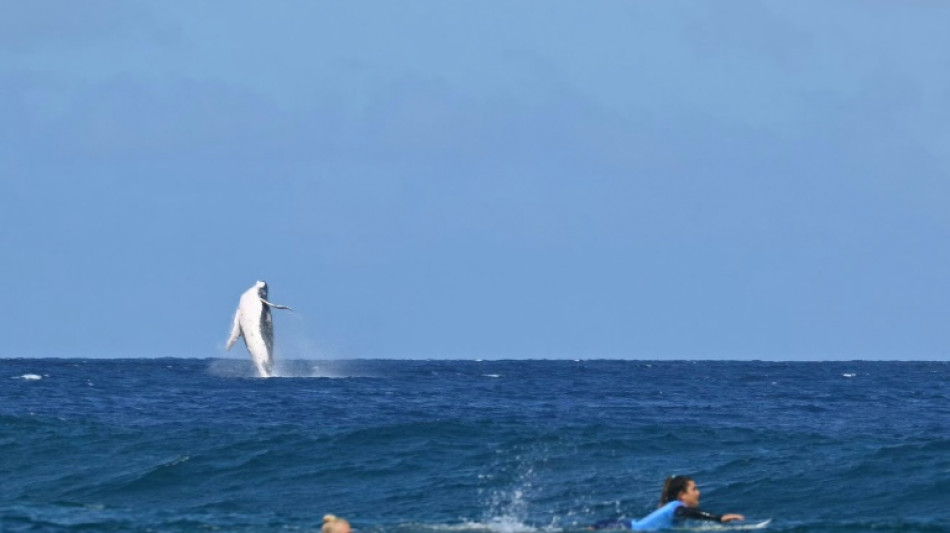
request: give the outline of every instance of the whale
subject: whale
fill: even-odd
[[[263,281],[257,281],[253,286],[241,295],[238,307],[234,316],[231,332],[225,349],[229,351],[239,337],[243,337],[246,346],[259,376],[265,378],[273,376],[273,357],[274,333],[271,309],[281,309],[292,310],[287,306],[274,304],[268,301],[268,284]]]

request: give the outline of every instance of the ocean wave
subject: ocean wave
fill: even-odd
[[[352,377],[261,380],[240,372],[249,362],[204,360],[12,361],[4,369],[7,376],[50,375],[56,379],[6,380],[0,390],[0,516],[4,529],[171,531],[220,530],[233,531],[317,530],[324,512],[346,516],[363,533],[474,530],[492,532],[579,531],[596,520],[618,515],[641,516],[655,507],[660,484],[671,473],[691,474],[702,488],[704,508],[775,518],[768,531],[942,530],[950,516],[944,503],[950,468],[950,389],[943,364],[816,364],[466,361],[305,362],[297,374],[311,374],[314,364]]]

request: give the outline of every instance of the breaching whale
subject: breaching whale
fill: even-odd
[[[257,281],[254,286],[242,294],[234,319],[230,336],[227,343],[226,350],[230,349],[239,336],[243,336],[247,348],[256,367],[260,377],[271,377],[273,373],[273,346],[274,342],[273,323],[270,308],[283,309],[291,309],[286,306],[274,304],[268,301],[268,287],[265,281]]]

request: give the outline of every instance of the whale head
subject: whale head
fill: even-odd
[[[258,296],[266,300],[268,296],[268,287],[266,282],[260,280],[256,282],[255,286],[258,292]]]

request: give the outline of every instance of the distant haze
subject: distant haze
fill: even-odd
[[[259,279],[269,282],[271,300],[296,310],[274,316],[278,356],[297,358],[946,359],[950,349],[950,33],[950,4],[941,2],[591,2],[467,1],[216,3],[103,1],[0,2],[0,277],[3,281],[0,357],[242,357],[244,346],[223,351],[239,296]]]

